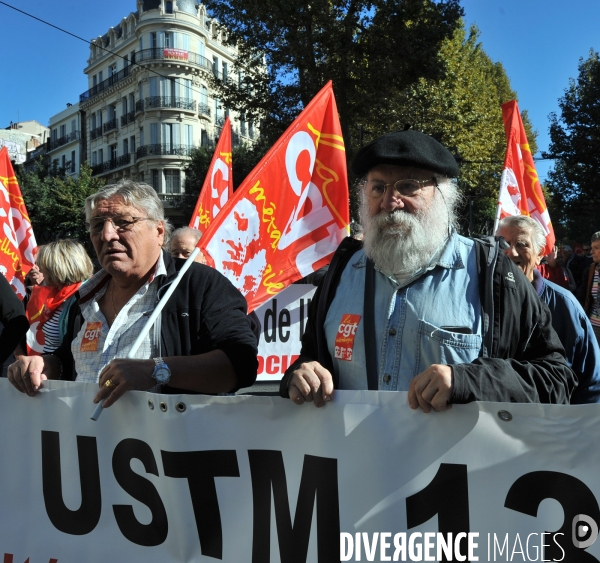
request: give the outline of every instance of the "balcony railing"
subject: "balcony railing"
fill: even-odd
[[[135,121],[135,113],[136,112],[133,111],[121,116],[121,126],[123,127]]]
[[[105,173],[129,164],[131,161],[131,154],[129,153],[124,155],[123,155],[93,166],[92,167],[92,173],[96,175],[99,174]]]
[[[116,84],[124,79],[129,76],[130,72],[130,66],[126,66],[120,71],[114,74],[105,80],[99,83],[95,86],[80,95],[80,102],[84,102],[99,94],[113,85]]]
[[[218,127],[223,127],[225,123],[226,118],[223,116],[217,116],[215,120],[215,125]]]
[[[196,101],[181,97],[163,96],[153,96],[145,99],[145,104],[146,110],[156,108],[173,108],[196,111]]]
[[[172,203],[181,199],[185,194],[179,193],[159,193],[157,194],[160,200],[166,203]]]
[[[211,110],[207,103],[199,103],[198,106],[198,113],[205,115],[210,117],[211,114]]]
[[[212,69],[213,63],[206,58],[195,53],[179,49],[175,49],[166,47],[156,47],[135,52],[135,62],[140,63],[145,61],[158,60],[167,60],[177,62],[189,63],[200,67],[208,71]]]
[[[91,140],[94,140],[102,136],[102,126],[90,130],[90,136]]]
[[[156,144],[155,144],[151,144],[138,147],[136,154],[137,158],[143,158],[149,156],[162,156],[166,155],[179,156],[189,156],[194,147],[191,145]]]
[[[118,128],[117,124],[117,120],[118,119],[114,118],[103,124],[103,132],[106,133],[112,130],[114,130]]]
[[[144,100],[138,100],[135,105],[135,110],[137,112],[135,113],[144,111]]]
[[[80,131],[72,131],[72,132],[64,136],[57,139],[50,139],[48,142],[48,150],[51,151],[57,148],[76,140],[79,140],[80,136]]]

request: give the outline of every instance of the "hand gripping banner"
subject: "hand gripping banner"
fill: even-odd
[[[0,151],[0,273],[5,276],[18,295],[25,297],[24,278],[34,263],[34,258],[37,247],[30,220],[27,211],[9,156],[7,148],[3,147]]]
[[[227,117],[220,136],[209,168],[194,211],[190,220],[189,227],[199,230],[204,233],[222,208],[232,196],[233,192],[232,165],[232,139],[230,118]]]
[[[516,101],[512,100],[502,105],[502,111],[507,140],[507,148],[503,172],[501,178],[501,184],[494,232],[496,231],[499,220],[505,217],[515,215],[526,215],[536,220],[542,227],[546,235],[546,245],[544,254],[549,254],[553,249],[555,242],[555,236],[540,183]]]
[[[338,245],[348,233],[349,216],[347,171],[344,144],[331,82],[329,82],[315,97],[246,179],[200,241],[200,245],[208,263],[224,274],[245,296],[251,311],[295,281],[326,265]]]

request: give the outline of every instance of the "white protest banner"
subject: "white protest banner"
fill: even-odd
[[[267,381],[280,380],[289,366],[293,363],[300,353],[301,347],[301,339],[305,329],[308,316],[308,307],[317,288],[311,284],[292,284],[255,310],[261,324],[261,335],[258,350],[258,381]]]
[[[408,409],[406,393],[337,392],[333,402],[320,410],[310,405],[299,407],[279,397],[243,397],[171,396],[129,391],[96,423],[88,418],[96,385],[50,381],[34,399],[20,394],[3,379],[0,383],[0,419],[3,430],[0,463],[0,550],[6,563],[197,562],[220,560],[233,563],[369,561],[439,561],[445,551],[453,561],[536,561],[595,562],[600,555],[600,541],[595,543],[600,515],[598,506],[600,455],[598,437],[600,406],[590,405],[570,407],[490,403],[456,405],[448,412],[426,414]]]

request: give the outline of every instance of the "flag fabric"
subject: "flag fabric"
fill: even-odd
[[[502,105],[502,112],[507,141],[507,150],[501,180],[500,192],[496,220],[495,233],[499,219],[513,215],[526,215],[536,220],[542,227],[546,235],[546,245],[544,254],[549,254],[553,249],[555,242],[555,236],[543,193],[519,111],[517,102],[513,100]]]
[[[227,117],[220,136],[209,168],[194,211],[190,220],[189,227],[199,230],[204,233],[223,207],[231,197],[233,193],[232,164],[232,136],[230,119]]]
[[[0,151],[0,272],[4,275],[18,295],[25,297],[25,277],[33,265],[37,247],[31,224],[23,198],[10,160],[7,148],[3,147]]]
[[[345,149],[331,82],[329,82],[307,106],[236,191],[234,196],[212,224],[199,243],[208,263],[224,274],[246,297],[250,311],[295,281],[326,265],[342,239],[348,234],[349,214],[349,201]]]

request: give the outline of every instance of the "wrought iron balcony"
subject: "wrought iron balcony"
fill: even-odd
[[[198,106],[198,113],[210,117],[211,113],[211,110],[208,104],[203,103],[199,103]]]
[[[103,124],[103,132],[106,133],[112,130],[114,130],[118,128],[117,121],[116,117],[115,118]]]
[[[131,153],[129,153],[118,157],[114,158],[108,161],[92,166],[92,173],[95,175],[102,174],[121,167],[128,165],[131,161]]]
[[[205,57],[189,51],[165,47],[156,47],[135,52],[135,62],[140,63],[145,61],[158,60],[164,60],[192,64],[200,67],[208,71],[212,69],[213,63]]]
[[[102,136],[102,126],[90,130],[90,136],[91,140],[94,140]]]
[[[217,116],[215,120],[215,125],[218,127],[223,127],[225,123],[226,118],[223,116]]]
[[[138,100],[135,105],[135,113],[144,111],[144,100]]]
[[[191,145],[158,144],[151,144],[138,147],[136,154],[138,158],[143,158],[149,156],[189,156],[194,147]]]
[[[79,140],[80,136],[80,131],[74,131],[60,138],[56,139],[50,139],[48,142],[48,151],[51,151],[64,145],[76,140]]]
[[[145,104],[146,110],[157,108],[172,108],[196,111],[196,101],[181,97],[163,96],[153,96],[145,99]]]
[[[114,74],[105,80],[99,83],[95,86],[80,95],[80,102],[84,102],[90,99],[99,94],[113,85],[116,84],[124,79],[129,76],[130,72],[130,66],[126,66],[120,71]]]
[[[122,127],[134,122],[135,120],[135,113],[136,112],[133,111],[121,116],[121,125]]]

